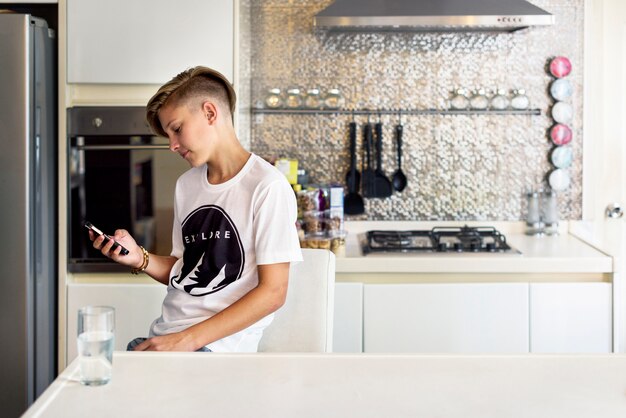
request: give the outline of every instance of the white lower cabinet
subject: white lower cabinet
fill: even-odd
[[[333,352],[341,352],[354,353],[363,351],[363,283],[336,283],[334,299],[335,301],[334,310],[333,333]]]
[[[537,353],[607,353],[612,352],[612,285],[608,283],[530,283],[530,343],[531,351]]]
[[[68,284],[67,305],[67,363],[71,362],[77,355],[76,339],[77,327],[77,312],[80,307],[88,305],[100,305],[113,306],[116,312],[115,333],[115,350],[126,350],[127,343],[137,337],[147,337],[152,321],[161,315],[161,306],[167,290],[166,286],[157,283],[153,284]]]
[[[529,348],[528,307],[528,283],[479,283],[461,284],[364,284],[364,352],[463,353],[527,353]]]

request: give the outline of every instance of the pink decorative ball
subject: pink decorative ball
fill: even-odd
[[[560,145],[565,145],[571,142],[572,138],[572,132],[570,128],[566,125],[562,124],[557,124],[552,127],[550,131],[550,135],[551,139],[555,145],[562,146]]]
[[[551,61],[549,66],[550,72],[554,77],[561,78],[566,76],[570,74],[572,68],[572,64],[568,58],[561,56],[555,58]]]

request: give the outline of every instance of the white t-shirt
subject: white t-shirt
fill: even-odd
[[[163,302],[162,315],[151,325],[151,335],[163,335],[181,331],[214,315],[229,306],[258,285],[257,265],[302,261],[302,257],[296,227],[297,211],[295,195],[283,174],[270,164],[252,153],[243,168],[236,176],[224,183],[213,185],[207,181],[207,165],[188,170],[176,181],[172,256],[179,258],[171,270],[167,294]],[[246,329],[206,346],[214,352],[256,352],[264,328],[272,321],[274,315],[269,315]]]

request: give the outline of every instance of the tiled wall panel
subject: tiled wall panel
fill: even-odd
[[[391,109],[446,109],[453,89],[459,86],[478,87],[526,88],[532,108],[541,109],[541,115],[403,115],[404,135],[404,154],[403,169],[409,180],[407,188],[387,199],[366,199],[367,219],[431,220],[521,220],[525,213],[524,195],[527,190],[546,187],[545,178],[552,168],[548,156],[553,147],[546,134],[552,123],[550,112],[553,101],[547,94],[552,77],[545,71],[549,58],[563,54],[572,61],[574,70],[569,77],[574,87],[574,119],[572,123],[574,162],[569,170],[572,180],[571,187],[558,194],[561,219],[580,219],[582,210],[582,123],[583,0],[531,0],[535,4],[555,14],[557,24],[551,27],[538,27],[514,33],[334,33],[314,31],[312,23],[315,14],[329,4],[330,0],[248,0],[240,3],[246,11],[241,40],[249,53],[240,69],[240,82],[248,84],[250,106],[261,106],[267,87],[299,86],[342,89],[348,108]],[[253,151],[263,156],[296,157],[316,182],[343,181],[349,162],[347,133],[351,115],[256,115],[245,120],[244,132]],[[384,122],[384,145],[383,168],[390,178],[396,168],[394,129],[398,115],[371,115],[370,120]],[[360,145],[361,127],[368,117],[356,116]]]

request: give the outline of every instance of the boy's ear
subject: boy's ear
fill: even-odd
[[[203,103],[203,108],[202,110],[209,123],[212,124],[214,123],[217,117],[217,112],[218,112],[217,108],[214,103],[210,102],[211,101],[207,101]]]

